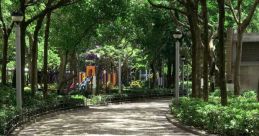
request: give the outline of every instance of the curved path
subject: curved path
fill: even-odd
[[[150,100],[139,102],[120,104],[113,104],[108,106],[92,107],[89,109],[77,110],[62,114],[53,116],[32,124],[19,131],[17,130],[12,134],[17,135],[22,135],[26,136],[33,135],[42,135],[46,136],[61,135],[85,135],[89,136],[110,135],[152,136],[161,136],[184,135],[193,135],[182,130],[174,126],[168,122],[165,116],[165,113],[168,112],[169,99],[164,99],[160,100]]]

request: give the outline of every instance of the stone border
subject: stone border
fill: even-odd
[[[214,134],[210,134],[205,131],[197,129],[197,128],[190,126],[183,125],[180,121],[176,120],[174,116],[169,113],[168,113],[165,115],[168,121],[174,125],[188,132],[201,136],[218,136]]]

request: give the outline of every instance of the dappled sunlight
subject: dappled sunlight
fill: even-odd
[[[48,118],[35,123],[25,128],[19,132],[13,133],[19,135],[83,135],[92,136],[97,135],[137,135],[141,136],[146,135],[155,135],[159,136],[164,135],[164,136],[168,135],[193,135],[188,133],[187,133],[169,123],[165,118],[165,114],[168,110],[168,105],[170,102],[170,100],[152,100],[152,101],[118,104],[112,104],[108,106],[92,107],[89,109],[77,110],[62,114],[54,116]]]

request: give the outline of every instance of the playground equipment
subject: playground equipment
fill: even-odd
[[[96,74],[97,74],[96,70],[96,66],[86,66],[86,71],[84,72],[80,72],[79,75],[79,89],[82,91],[94,92],[96,90],[97,78]],[[100,77],[100,82],[106,89],[109,88],[113,88],[117,83],[117,73],[113,72],[108,72],[105,70],[103,70]]]

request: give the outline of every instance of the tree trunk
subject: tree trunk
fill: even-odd
[[[103,70],[101,65],[100,64],[100,60],[97,60],[97,63],[98,67],[96,69],[96,91],[97,93],[100,92],[101,86],[102,84],[100,79],[101,79],[103,73],[102,72]]]
[[[74,78],[74,82],[77,83],[78,81],[78,72],[77,67],[78,67],[77,63],[78,61],[76,55],[76,51],[73,51],[71,54],[70,60],[70,64],[73,72],[76,77]]]
[[[66,52],[61,54],[61,61],[59,69],[58,80],[59,85],[58,86],[58,91],[61,91],[63,87],[64,86],[63,81],[65,78],[66,67],[67,63],[67,59],[68,51],[66,51]]]
[[[129,70],[128,63],[128,59],[127,58],[123,61],[122,72],[122,84],[127,85],[125,86],[129,85]]]
[[[234,93],[236,96],[240,95],[240,66],[242,54],[242,49],[243,41],[242,43],[243,38],[243,34],[245,30],[248,26],[249,25],[256,10],[259,2],[258,0],[254,0],[254,2],[252,6],[250,8],[246,17],[242,22],[241,19],[242,13],[241,6],[243,1],[242,0],[238,1],[238,3],[239,6],[237,8],[238,13],[238,17],[236,21],[238,25],[237,41],[237,45],[236,50],[237,50],[235,66],[234,79]]]
[[[198,97],[202,99],[203,97],[203,93],[202,86],[203,88],[204,86],[204,78],[203,81],[203,86],[202,85],[203,69],[203,58],[204,60],[203,51],[204,49],[202,45],[201,30],[201,29],[198,24],[197,22],[196,29],[196,34],[195,34],[197,38],[197,49],[196,53],[197,52],[196,56],[197,60],[196,64],[197,70],[196,68],[197,74],[197,78],[198,84],[197,82]],[[197,19],[198,21],[198,17],[197,15]]]
[[[204,27],[204,31],[203,35],[204,35],[203,39],[204,51],[204,55],[203,70],[204,70],[203,73],[204,80],[203,93],[203,97],[204,101],[208,101],[208,64],[209,50],[208,29],[208,22],[207,5],[207,0],[201,0],[203,18],[204,22],[203,22]]]
[[[25,57],[26,41],[25,37],[26,35],[26,30],[27,26],[22,25],[22,22],[21,25],[21,71],[22,85],[21,84],[22,88],[22,96],[23,96],[24,93],[25,79]],[[24,99],[24,97],[23,97],[22,98]]]
[[[210,84],[209,88],[210,92],[214,92],[215,90],[215,69],[216,71],[215,66],[216,65],[215,58],[216,58],[214,52],[216,52],[212,49],[208,49],[210,50],[209,55],[210,53],[209,58],[209,74],[210,72],[209,77]],[[213,40],[211,37],[210,42],[210,46],[213,46]]]
[[[32,70],[32,63],[31,65],[32,60],[31,51],[32,53],[31,49],[32,51],[33,42],[33,38],[32,34],[28,33],[29,42],[29,46],[27,58],[28,63],[29,75],[29,80],[31,84],[31,80],[32,74],[31,76],[32,72],[31,73]]]
[[[174,85],[175,81],[174,75],[175,76],[174,74],[176,73],[176,63],[174,61],[173,66],[172,79],[173,87],[175,87],[175,83]]]
[[[227,105],[227,96],[226,83],[225,66],[225,55],[224,38],[224,29],[225,15],[224,0],[218,0],[219,18],[218,34],[219,36],[219,63],[220,61],[219,70],[220,81],[221,99],[221,103],[223,106]]]
[[[196,54],[195,56],[196,52],[196,39],[194,35],[194,31],[192,23],[190,23],[191,30],[192,36],[192,92],[191,96],[195,98],[197,97],[197,90],[198,92],[197,87],[197,79],[196,81],[197,77],[197,75],[196,68],[197,70],[196,65]],[[189,22],[192,22],[190,18]]]
[[[172,72],[171,74],[172,70],[172,64],[168,58],[167,67],[167,88],[170,88],[172,84]]]
[[[163,87],[162,86],[160,79],[163,77],[163,69],[162,71],[163,67],[162,69],[163,65],[163,61],[160,57],[158,60],[159,60],[158,63],[158,79],[157,77],[158,80],[159,88]]]
[[[5,85],[6,85],[7,81],[6,83],[7,77],[7,66],[8,52],[8,38],[9,38],[6,32],[4,32],[3,35],[3,50],[2,65],[2,84]]]
[[[240,67],[242,52],[242,46],[243,42],[242,44],[243,33],[240,27],[238,27],[237,41],[236,52],[237,52],[236,57],[235,65],[234,76],[234,94],[237,96],[241,95],[240,94]]]
[[[31,86],[32,96],[34,96],[36,91],[37,91],[37,68],[38,52],[38,35],[42,25],[44,17],[42,17],[37,20],[37,23],[35,27],[33,38],[32,53],[31,51],[32,59],[32,71],[31,76],[32,74],[31,81]]]
[[[24,93],[25,79],[25,57],[26,41],[26,32],[27,26],[25,22],[25,16],[24,14],[24,18],[23,20],[20,24],[21,34],[21,73],[22,83],[21,87],[23,88],[21,88],[22,94],[22,98],[24,102],[24,96],[23,98]],[[25,13],[26,6],[25,5],[25,0],[20,0],[20,11],[23,13]]]
[[[258,79],[258,83],[257,94],[257,100],[259,103],[259,81]]]
[[[215,68],[216,64],[215,66],[215,60],[212,60],[211,64],[210,75],[210,92],[214,92],[215,90],[215,70],[216,72]]]
[[[44,58],[43,71],[43,75],[44,81],[43,79],[44,85],[43,93],[45,99],[46,98],[48,94],[48,54],[49,38],[50,27],[51,17],[51,13],[48,13],[46,17],[45,35],[44,44]]]
[[[192,95],[190,96],[194,97],[194,98],[199,96],[200,86],[200,77],[199,79],[200,71],[199,49],[201,42],[200,33],[200,29],[198,25],[198,9],[197,4],[195,5],[194,3],[190,2],[188,2],[186,6],[186,7],[188,14],[188,20],[190,27],[191,31],[192,43]]]
[[[152,78],[151,89],[154,89],[155,87],[156,80],[156,76],[155,63],[156,62],[152,61],[151,66],[151,70],[153,75]]]

